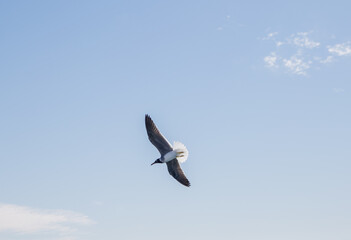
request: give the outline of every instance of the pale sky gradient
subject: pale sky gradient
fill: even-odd
[[[0,1],[0,240],[113,240],[117,239],[170,240],[216,239],[229,240],[350,240],[351,234],[351,74],[351,1],[343,1],[78,1],[17,1]],[[169,175],[164,165],[149,166],[160,155],[147,139],[144,123],[147,112],[170,142],[181,141],[189,149],[189,158],[182,166],[192,185],[189,189],[181,185]]]

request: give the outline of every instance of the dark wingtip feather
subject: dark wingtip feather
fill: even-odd
[[[145,123],[147,128],[147,125],[152,125],[153,122],[151,118],[148,114],[145,114]]]
[[[190,187],[191,186],[190,182],[186,179],[176,179],[178,182],[187,187]]]
[[[150,116],[151,115],[145,114],[145,123],[146,125],[150,125],[153,126],[154,124],[153,120],[152,120]]]
[[[189,180],[187,179],[186,178],[186,182],[185,186],[190,187],[191,185]]]

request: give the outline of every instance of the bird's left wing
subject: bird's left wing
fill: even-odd
[[[188,187],[190,186],[190,182],[189,181],[186,177],[184,173],[180,167],[180,165],[177,159],[170,160],[172,161],[167,162],[167,167],[170,175],[171,175],[179,182],[184,185]]]
[[[148,136],[149,139],[152,144],[157,148],[161,155],[163,155],[173,150],[171,145],[167,140],[160,132],[157,128],[156,126],[149,115],[145,115],[145,123]]]

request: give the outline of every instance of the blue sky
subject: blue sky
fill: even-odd
[[[6,240],[44,240],[177,239],[310,240],[349,240],[351,235],[350,183],[351,149],[350,76],[351,56],[350,1],[339,1],[147,1],[0,1],[0,164],[0,238]],[[144,123],[145,113],[150,114],[162,133],[171,141],[182,141],[189,149],[189,159],[181,166],[192,184],[189,189],[176,182],[162,165],[149,166],[160,155],[147,139]]]

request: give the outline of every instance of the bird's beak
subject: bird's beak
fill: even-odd
[[[155,164],[155,162],[151,164],[151,166]]]

